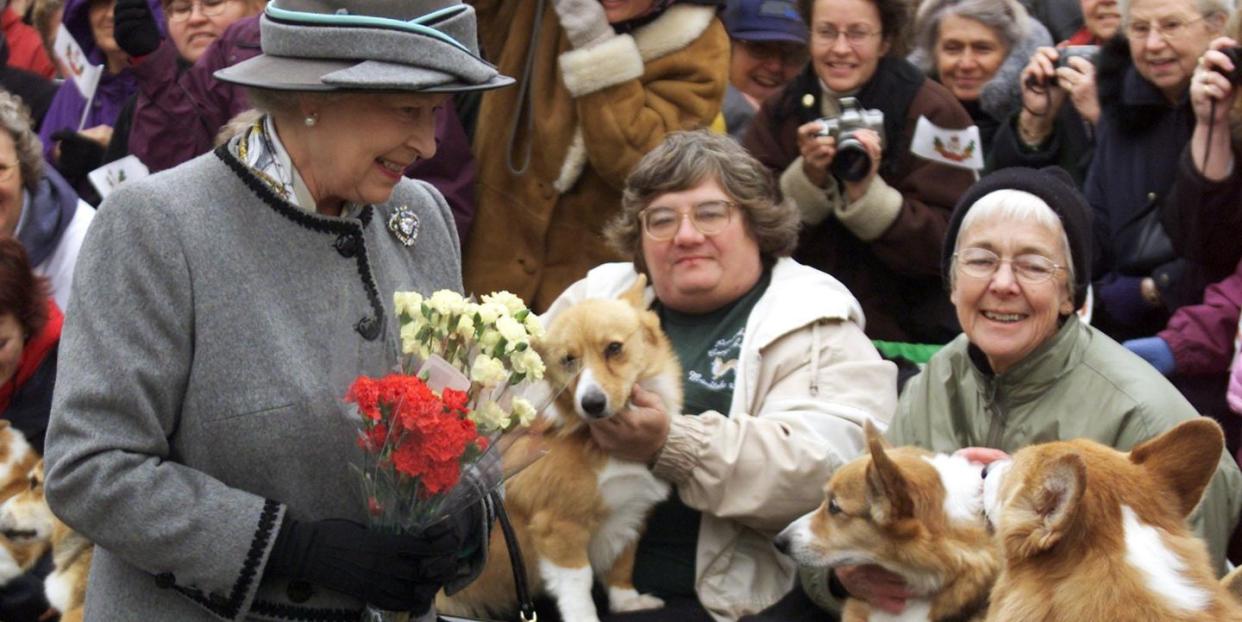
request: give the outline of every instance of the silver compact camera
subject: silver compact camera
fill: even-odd
[[[882,111],[874,109],[864,109],[854,97],[842,97],[840,101],[841,111],[838,116],[819,119],[822,126],[819,136],[833,136],[836,140],[837,152],[830,166],[831,174],[844,181],[855,182],[866,177],[872,166],[871,159],[865,148],[855,135],[859,129],[869,129],[877,132],[884,142],[883,122],[884,116]]]

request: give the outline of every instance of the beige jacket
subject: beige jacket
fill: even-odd
[[[862,423],[868,419],[885,429],[896,409],[896,368],[881,359],[863,333],[863,314],[855,298],[833,277],[786,258],[775,263],[770,286],[757,303],[747,322],[729,414],[708,411],[695,416],[674,416],[666,444],[652,472],[675,485],[685,504],[703,513],[696,557],[696,589],[699,599],[718,621],[729,621],[771,606],[791,589],[796,578],[796,564],[773,548],[771,538],[791,521],[821,504],[824,484],[836,468],[861,453],[863,446]],[[600,265],[564,292],[544,316],[545,320],[572,303],[587,298],[615,297],[637,278],[631,263]]]

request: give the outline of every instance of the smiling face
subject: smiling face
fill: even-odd
[[[371,204],[387,201],[406,168],[417,160],[431,158],[436,152],[435,110],[447,101],[447,94],[352,94],[326,99],[313,98],[304,100],[302,113],[317,119],[313,127],[306,127],[299,121],[290,120],[281,130],[296,167],[322,209],[344,202]],[[332,157],[314,156],[331,153]]]
[[[828,88],[837,93],[850,93],[864,85],[875,73],[879,60],[889,50],[889,43],[883,32],[880,14],[876,5],[868,0],[816,0],[811,13],[810,38],[811,60],[816,73]],[[856,33],[857,41],[853,41],[846,35],[851,32]]]
[[[1112,38],[1119,29],[1121,21],[1120,9],[1116,0],[1082,0],[1081,5],[1085,28],[1100,40],[1106,40]]]
[[[1028,283],[1017,278],[1010,262],[1002,262],[991,278],[979,278],[965,274],[955,260],[954,284],[951,295],[959,322],[970,341],[984,353],[995,372],[1001,373],[1020,361],[1058,331],[1059,317],[1073,312],[1073,304],[1068,287],[1066,270],[1058,270],[1051,279],[1040,283]],[[1068,265],[1061,228],[998,215],[978,220],[960,234],[957,252],[972,248],[986,249],[1005,259],[1029,254],[1042,255],[1060,266]]]
[[[616,24],[640,17],[650,12],[656,0],[600,0],[604,8],[609,24]]]
[[[189,6],[188,18],[181,20],[168,19],[168,34],[181,56],[191,63],[195,62],[212,42],[214,42],[229,25],[241,18],[258,13],[257,8],[248,0],[223,0],[218,7],[221,13],[211,16],[204,15],[201,3],[184,0],[175,0],[166,5],[166,14],[172,13],[169,7],[183,11]]]
[[[1171,101],[1177,101],[1188,87],[1198,59],[1207,49],[1209,43],[1221,30],[1220,16],[1204,17],[1197,10],[1194,0],[1134,0],[1130,7],[1128,24],[1146,24],[1151,32],[1143,39],[1130,39],[1131,56],[1137,71],[1160,90]],[[1157,28],[1166,30],[1174,24],[1182,24],[1175,34],[1166,39],[1156,32]]]
[[[1004,61],[1008,51],[994,31],[979,21],[949,14],[942,19],[935,49],[935,60],[941,83],[945,86],[961,101],[973,101],[978,99],[983,87],[995,74]]]
[[[721,232],[706,236],[696,229],[688,216],[681,217],[675,235],[669,240],[655,240],[644,231],[641,240],[642,252],[657,298],[671,309],[688,313],[705,313],[722,307],[738,299],[756,283],[762,273],[762,264],[758,244],[747,228],[742,208],[734,207],[729,222]],[[713,177],[688,190],[665,193],[654,198],[647,207],[665,207],[687,214],[695,205],[716,201],[733,202]]]
[[[792,42],[778,41],[765,42],[734,40],[732,44],[730,67],[730,81],[733,86],[755,100],[762,102],[778,92],[788,82],[796,76],[806,60],[806,46]]]
[[[88,19],[96,46],[111,60],[116,55],[124,55],[115,41],[113,33],[114,23],[113,11],[115,4],[115,0],[91,0],[88,9]]]

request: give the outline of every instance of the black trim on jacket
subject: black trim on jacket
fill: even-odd
[[[360,224],[326,219],[292,205],[280,197],[269,187],[250,172],[248,168],[229,152],[226,146],[220,146],[214,151],[215,155],[231,168],[254,193],[280,215],[302,227],[318,233],[335,234],[339,237],[333,242],[334,248],[344,257],[354,256],[360,278],[373,311],[373,316],[361,318],[355,325],[355,331],[368,341],[374,341],[381,335],[385,322],[385,312],[379,297],[377,286],[372,278],[363,230],[369,225],[374,209],[370,204],[363,207],[358,217]]]

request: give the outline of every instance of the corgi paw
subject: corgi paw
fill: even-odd
[[[609,587],[609,604],[611,613],[620,613],[662,608],[665,602],[658,597],[647,594],[641,594],[632,588],[623,588]]]

